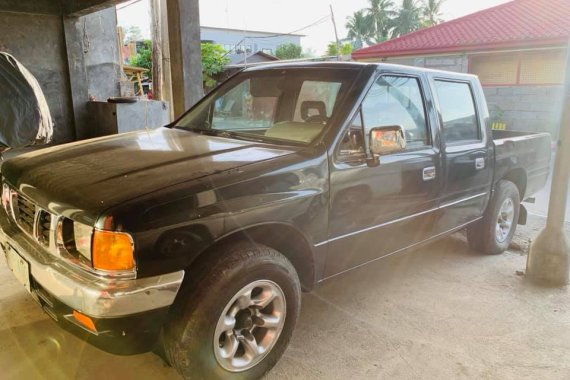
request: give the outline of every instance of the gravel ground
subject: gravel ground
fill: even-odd
[[[570,302],[568,288],[558,289],[539,288],[528,283],[524,277],[528,240],[534,238],[545,221],[533,216],[528,225],[519,229],[511,250],[500,256],[482,256],[469,250],[461,233],[417,250],[390,257],[327,282],[311,294],[304,295],[301,318],[289,348],[280,362],[266,378],[273,380],[284,379],[436,379],[570,379]],[[4,261],[0,260],[0,366],[1,379],[100,379],[104,373],[105,380],[120,379],[178,379],[176,373],[153,354],[119,357],[99,351],[60,329],[44,315],[7,270]]]

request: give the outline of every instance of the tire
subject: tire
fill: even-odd
[[[185,379],[258,379],[270,370],[277,362],[287,347],[299,315],[301,298],[301,289],[297,274],[291,263],[280,253],[266,246],[243,242],[235,242],[218,248],[207,260],[192,266],[186,275],[185,281],[176,301],[170,318],[163,330],[164,351],[169,362]],[[252,338],[258,345],[258,349],[265,349],[265,353],[258,355],[252,354]],[[237,343],[234,360],[224,358]],[[271,298],[269,294],[277,295],[268,306],[260,305]],[[224,322],[233,318],[234,325],[230,328]],[[266,322],[275,325],[269,328],[262,327]],[[243,308],[251,302],[258,304]]]
[[[471,248],[486,254],[499,254],[508,249],[514,234],[518,222],[520,207],[520,195],[518,189],[513,182],[502,180],[497,183],[493,197],[488,206],[482,219],[467,228],[467,234],[468,243]],[[498,226],[501,221],[502,233],[497,232]],[[512,207],[512,213],[507,213],[509,203]],[[506,219],[510,219],[510,224],[506,231]],[[508,214],[508,218],[504,217]],[[501,215],[501,220],[498,219]]]

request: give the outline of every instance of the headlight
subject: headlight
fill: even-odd
[[[74,221],[73,226],[73,231],[75,247],[74,247],[77,252],[87,259],[91,261],[91,244],[93,232],[93,227],[88,226]]]
[[[85,265],[91,266],[91,246],[93,231],[93,227],[81,223],[75,222],[66,218],[61,218],[58,223],[56,234],[57,245],[62,253],[69,255],[73,258],[80,260]]]

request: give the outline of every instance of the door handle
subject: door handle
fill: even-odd
[[[481,157],[477,158],[476,158],[475,162],[475,166],[476,170],[480,170],[485,168],[485,158]]]
[[[429,181],[435,179],[436,175],[436,168],[433,166],[429,167],[427,167],[423,169],[422,174],[423,181]]]

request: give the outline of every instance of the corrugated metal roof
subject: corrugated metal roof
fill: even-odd
[[[565,45],[570,35],[570,0],[516,0],[428,28],[417,31],[383,43],[357,50],[352,55],[354,59],[377,58],[392,56],[416,55],[455,52],[488,50]]]

